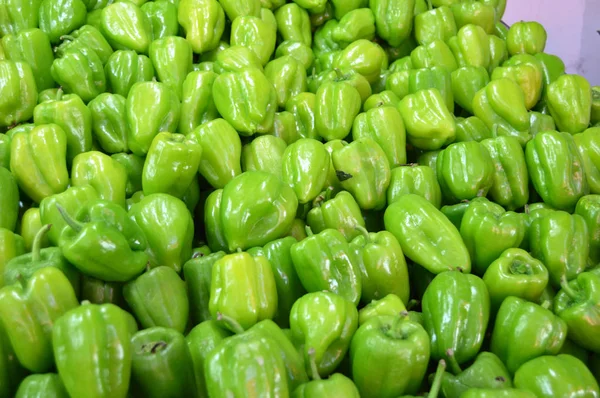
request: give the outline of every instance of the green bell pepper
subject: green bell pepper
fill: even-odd
[[[361,234],[357,227],[365,227],[365,223],[359,205],[352,195],[346,191],[339,192],[332,198],[334,191],[329,187],[325,192],[320,194],[318,198],[313,202],[313,207],[307,214],[306,220],[313,233],[319,233],[327,229],[334,229],[339,231],[345,237],[348,242]]]
[[[82,274],[81,283],[81,293],[80,297],[82,301],[86,300],[93,304],[104,304],[109,303],[117,305],[122,308],[127,309],[127,305],[123,297],[122,290],[123,284],[116,282],[106,282],[99,279],[83,275]]]
[[[409,70],[408,87],[408,94],[413,94],[424,89],[430,89],[437,88],[442,95],[445,101],[447,109],[452,113],[454,112],[454,99],[450,72],[443,67],[435,66],[430,68],[416,69]]]
[[[492,80],[507,78],[512,80],[520,86],[525,96],[525,103],[528,110],[532,109],[539,101],[542,96],[542,89],[544,85],[543,78],[543,70],[542,63],[534,56],[527,54],[518,54],[513,56],[500,67],[495,68],[491,75]]]
[[[41,0],[38,0],[29,2],[13,1],[3,1],[0,5],[0,36],[3,36],[11,34],[17,34],[21,31],[27,29],[35,28],[38,26],[39,16],[39,9]]]
[[[58,47],[56,51],[60,58],[69,51],[78,49],[87,48],[94,51],[101,60],[103,67],[106,63],[114,51],[99,29],[90,25],[84,25],[79,29],[74,31],[68,35],[61,36],[62,43]],[[55,84],[51,84],[48,88],[53,87]]]
[[[316,92],[314,111],[315,126],[318,133],[321,137],[327,141],[339,139],[343,139],[350,133],[355,117],[359,114],[362,104],[361,97],[359,91],[345,80],[327,82],[321,85]]]
[[[315,115],[316,95],[308,92],[303,92],[288,99],[285,106],[285,110],[293,115],[296,122],[296,127],[299,135],[303,138],[309,138],[320,139],[316,129]]]
[[[446,41],[457,34],[457,25],[453,14],[451,8],[446,5],[444,5],[434,9],[430,9],[427,11],[414,16],[414,35],[417,41],[421,45],[426,45],[431,43],[436,40]]]
[[[488,68],[491,61],[490,44],[489,37],[481,26],[470,24],[464,26],[458,31],[457,35],[447,40],[448,45],[452,51],[459,67],[470,66]]]
[[[491,263],[500,257],[505,250],[520,247],[526,235],[526,221],[522,214],[504,210],[502,206],[487,200],[480,200],[471,202],[462,219],[460,229],[461,235],[470,254],[474,273],[482,277]]]
[[[92,118],[90,110],[78,95],[63,95],[62,90],[58,90],[55,98],[38,104],[34,109],[33,118],[36,126],[47,124],[54,124],[59,126],[63,130],[66,135],[66,161],[70,164],[77,155],[91,150],[93,138],[92,133]]]
[[[187,74],[182,87],[181,114],[178,131],[187,136],[199,126],[219,117],[212,95],[212,88],[217,74],[211,71],[194,71]]]
[[[569,211],[573,210],[578,200],[589,191],[583,162],[573,138],[570,134],[553,131],[545,131],[537,134],[526,146],[526,159],[531,182],[544,202],[557,209]],[[564,167],[559,168],[553,167],[558,160]]]
[[[465,2],[455,2],[449,6],[454,16],[457,28],[459,29],[467,25],[472,24],[479,26],[489,35],[493,34],[495,29],[496,15],[496,11],[493,5],[488,1],[469,1]]]
[[[425,198],[414,194],[408,194],[402,196],[387,207],[384,216],[385,229],[393,234],[398,240],[406,257],[433,273],[438,274],[444,271],[458,269],[468,273],[471,269],[471,262],[468,250],[463,242],[458,230],[446,216]]]
[[[522,21],[512,24],[506,37],[507,47],[510,55],[525,53],[533,55],[543,52],[546,46],[547,34],[545,29],[540,23],[533,21],[529,22]]]
[[[80,274],[65,258],[59,248],[53,247],[41,249],[42,242],[50,228],[50,224],[45,224],[35,236],[32,249],[30,253],[22,254],[15,257],[8,261],[5,265],[3,274],[4,284],[8,286],[18,283],[20,280],[29,281],[38,270],[48,267],[53,267],[58,269],[67,277],[71,284],[75,295],[79,298],[80,288]]]
[[[495,313],[500,307],[502,303],[507,297],[512,296],[536,303],[540,301],[541,296],[549,281],[549,275],[548,271],[542,262],[532,257],[529,253],[522,249],[518,248],[511,248],[506,250],[495,260],[490,264],[483,276],[483,280],[487,287],[490,297],[492,312]]]
[[[384,40],[392,47],[399,47],[405,40],[409,38],[413,27],[413,19],[416,0],[406,0],[391,2],[377,0],[369,2],[369,6],[373,12],[378,36]]]
[[[488,84],[490,80],[489,74],[485,68],[481,66],[464,66],[452,72],[451,77],[451,81],[453,97],[457,104],[463,109],[473,114],[473,100],[476,94]],[[469,3],[459,3],[462,4],[471,4]]]
[[[345,14],[339,21],[337,25],[332,31],[331,38],[340,45],[341,48],[345,48],[356,40],[373,40],[376,30],[374,12],[369,8],[364,7],[352,10]]]
[[[180,0],[178,10],[178,20],[185,34],[186,39],[190,44],[194,53],[203,54],[218,47],[225,28],[225,13],[220,3],[216,0]]]
[[[316,376],[312,376],[312,381],[303,384],[294,390],[291,396],[293,398],[314,398],[318,397],[343,398],[360,398],[359,392],[353,381],[340,373],[336,373],[326,379],[322,379],[318,374]],[[313,370],[313,375],[316,374]]]
[[[17,180],[11,171],[4,167],[0,167],[0,186],[2,186],[2,191],[0,191],[0,208],[4,209],[0,215],[0,228],[7,229],[13,231],[15,230],[19,216],[19,188],[17,182]]]
[[[78,302],[70,282],[67,278],[59,269],[52,267],[47,267],[37,270],[26,283],[23,279],[17,284],[6,286],[0,290],[0,321],[4,327],[13,349],[20,363],[27,369],[35,373],[41,373],[50,371],[54,363],[53,358],[51,337],[55,323],[66,312],[78,306]]]
[[[282,109],[286,107],[287,102],[292,98],[302,93],[307,91],[307,82],[306,71],[303,65],[294,58],[288,55],[277,58],[269,62],[265,67],[265,75],[275,88],[278,106]]]
[[[273,127],[268,133],[268,134],[281,139],[288,145],[293,143],[302,138],[297,124],[296,117],[293,113],[286,111],[275,113],[273,121]],[[318,139],[321,139],[317,136],[313,138]]]
[[[125,108],[126,118],[129,128],[128,140],[129,148],[133,153],[139,156],[145,156],[148,152],[155,137],[161,132],[169,132],[174,133],[178,125],[180,116],[180,111],[181,107],[177,95],[173,90],[163,83],[153,82],[139,82],[134,84],[131,88],[127,97]]]
[[[583,162],[583,166],[591,194],[600,194],[600,127],[595,127],[586,130],[582,133],[576,134],[573,137],[579,153]]]
[[[538,112],[530,111],[530,132],[534,138],[539,132],[556,130],[556,126],[554,120],[551,115],[543,114]]]
[[[48,373],[46,374],[34,374],[27,377],[22,381],[16,393],[15,398],[31,398],[42,395],[51,398],[68,398],[69,396],[58,374],[54,373]]]
[[[7,134],[0,134],[0,166],[10,170],[10,159],[11,143],[12,137]]]
[[[272,135],[261,135],[242,147],[241,155],[242,171],[261,171],[268,172],[280,178],[282,177],[282,163],[283,155],[287,147],[287,145],[283,138]],[[233,134],[237,134],[235,130],[231,129]],[[223,156],[221,151],[217,156]]]
[[[151,60],[145,55],[138,55],[134,50],[118,50],[111,54],[105,66],[105,72],[107,83],[107,90],[115,94],[127,97],[130,90],[133,85],[138,82],[151,81],[154,76],[155,71]]]
[[[97,305],[84,302],[81,306],[71,310],[57,320],[52,331],[52,342],[57,369],[60,377],[64,384],[69,396],[105,397],[126,398],[129,387],[131,374],[132,353],[131,338],[137,331],[137,326],[133,317],[127,312],[112,304]]]
[[[86,21],[87,8],[85,3],[81,0],[43,0],[39,3],[39,28],[48,35],[51,43],[56,44],[60,41],[61,36],[68,34],[84,25]],[[28,26],[34,28],[38,26]]]
[[[359,260],[351,249],[345,237],[338,230],[326,229],[314,236],[310,230],[307,231],[308,237],[302,241],[295,244],[291,247],[291,255],[295,270],[304,288],[309,292],[313,292],[326,290],[337,294],[356,305],[360,299],[362,286],[359,265]]]
[[[381,299],[372,301],[359,310],[359,317],[358,322],[359,326],[365,323],[369,320],[381,316],[395,316],[409,314],[402,300],[396,294],[389,294]]]
[[[557,355],[567,336],[567,326],[565,322],[549,310],[539,305],[511,295],[503,301],[498,312],[492,334],[491,343],[491,351],[497,355],[504,363],[511,374],[515,373],[521,365],[532,359],[545,355]],[[515,383],[516,387],[520,388],[519,384]]]
[[[148,2],[140,6],[141,11],[146,15],[151,27],[151,35],[153,40],[163,39],[170,36],[175,36],[179,33],[178,12],[178,6],[168,0],[159,0],[157,1]]]
[[[525,96],[520,86],[511,79],[503,78],[501,79],[493,80],[477,93],[473,99],[473,113],[482,120],[492,132],[494,136],[513,136],[519,139],[520,144],[523,146],[532,138],[529,132],[529,116],[525,102]]]
[[[600,195],[588,195],[581,198],[578,202],[575,209],[575,213],[583,217],[587,225],[589,240],[589,258],[594,265],[600,262]]]
[[[304,358],[307,372],[315,377],[317,373],[321,378],[330,375],[339,365],[348,351],[353,336],[358,326],[358,311],[353,303],[336,294],[324,291],[305,294],[295,302],[290,313],[290,327],[293,340],[301,347],[300,351]],[[312,360],[316,365],[316,372],[312,371],[311,366]]]
[[[277,32],[276,30],[277,26],[273,25],[257,16],[246,15],[231,21],[230,42],[232,46],[243,46],[254,52],[262,66],[266,65],[274,52],[276,43]]]
[[[459,142],[474,141],[481,142],[486,139],[492,138],[492,132],[481,119],[475,116],[471,116],[466,118],[458,117],[456,119],[456,135],[455,142]]]
[[[209,309],[210,289],[212,276],[212,269],[215,262],[225,256],[225,252],[220,251],[204,255],[194,256],[184,264],[183,268],[184,278],[186,282],[188,295],[188,299],[190,310],[190,318],[193,326],[211,319],[211,315]]]
[[[405,258],[398,240],[389,231],[383,231],[376,233],[368,233],[366,229],[358,227],[362,234],[350,241],[350,247],[358,261],[359,268],[361,273],[361,299],[363,303],[367,304],[374,300],[382,299],[389,294],[394,294],[404,302],[409,303],[410,291],[408,272]]]
[[[14,35],[5,35],[0,42],[7,60],[25,62],[30,65],[36,83],[36,87],[39,92],[54,87],[55,83],[50,72],[50,69],[54,59],[54,54],[48,36],[40,29],[35,28],[20,31]]]
[[[401,99],[391,90],[384,90],[379,93],[373,94],[367,98],[363,105],[363,111],[367,112],[372,109],[380,107],[392,107],[396,108]]]
[[[591,123],[592,125],[596,125],[600,124],[600,86],[593,86],[592,89],[592,102],[591,119]]]
[[[495,68],[503,64],[508,58],[508,52],[505,40],[495,36],[491,35],[489,36],[490,50],[490,64],[488,70],[489,73],[492,73]]]
[[[447,271],[439,274],[435,277],[426,289],[422,299],[423,321],[431,342],[431,356],[434,360],[445,359],[454,375],[460,373],[460,366],[474,358],[480,350],[484,339],[490,315],[490,299],[485,283],[477,276],[456,271]]]
[[[466,391],[459,397],[464,398],[534,398],[537,396],[530,391],[524,389],[508,388],[496,389],[484,388],[471,388]]]
[[[188,345],[183,334],[176,330],[164,327],[151,327],[136,333],[131,340],[132,351],[131,374],[131,389],[137,396],[154,397],[166,397],[183,396],[187,394],[194,396],[196,392],[195,378],[192,359]]]
[[[413,68],[427,68],[437,66],[445,68],[451,73],[457,69],[458,69],[458,63],[450,47],[443,40],[436,40],[426,45],[422,45],[414,49],[410,55]]]
[[[185,284],[174,269],[166,266],[159,266],[146,272],[123,287],[123,295],[136,318],[144,329],[156,327],[171,328],[182,334],[185,330],[188,322],[189,304]]]
[[[227,255],[216,261],[213,265],[210,290],[209,310],[213,319],[220,321],[228,329],[237,332],[231,323],[221,321],[222,315],[234,320],[243,330],[247,330],[258,322],[265,319],[272,319],[276,313],[278,301],[275,278],[268,259],[262,256],[254,257],[244,251]]]
[[[115,203],[125,208],[126,189],[127,181],[127,173],[125,167],[120,163],[108,155],[98,151],[89,151],[78,155],[74,158],[71,173],[71,186],[78,186],[91,185],[96,191],[101,199],[107,200]]]
[[[600,395],[600,389],[596,380],[591,372],[582,361],[570,355],[544,355],[526,362],[515,374],[514,382],[516,387],[530,391],[540,398],[548,398],[558,396],[570,396],[577,395],[594,397]]]
[[[423,326],[402,316],[387,316],[383,315],[371,319],[360,326],[352,338],[350,349],[350,357],[352,369],[352,376],[361,397],[395,397],[405,394],[414,394],[419,391],[422,382],[426,374],[429,361],[430,349],[429,337]],[[387,372],[404,375],[404,377],[387,377]],[[377,368],[382,368],[382,372],[375,372]]]
[[[42,229],[43,225],[41,221],[41,216],[40,209],[36,207],[31,207],[25,211],[22,215],[20,226],[20,232],[25,243],[26,252],[31,252],[32,250],[36,234]],[[39,249],[49,247],[49,242],[45,233],[39,242]]]
[[[382,71],[387,69],[388,65],[388,56],[380,45],[371,41],[364,39],[360,39],[351,43],[336,56],[333,61],[333,67],[342,70],[352,69],[364,77],[371,84],[375,83],[379,78]]]
[[[427,150],[434,150],[438,149],[454,140],[456,131],[456,125],[451,113],[449,111],[439,90],[434,88],[432,89],[425,89],[409,95],[403,98],[398,106],[406,127],[407,139],[416,148]]]
[[[570,282],[563,281],[561,284],[562,288],[555,297],[554,304],[554,312],[562,319],[566,322],[568,330],[568,338],[579,346],[587,350],[597,353],[600,351],[600,346],[594,336],[597,335],[597,331],[600,326],[599,307],[600,309],[600,300],[598,287],[600,286],[600,276],[591,272],[583,272]]]
[[[263,72],[263,66],[257,55],[249,48],[241,45],[234,45],[236,46],[227,47],[216,53],[213,67],[213,71],[219,74],[226,72],[239,72],[247,68],[255,68]]]
[[[29,132],[16,134],[12,139],[11,146],[10,168],[18,186],[25,194],[35,202],[39,203],[45,198],[65,191],[69,183],[69,177],[66,163],[67,143],[67,138],[64,131],[56,124],[39,125]],[[7,210],[6,216],[10,215]],[[13,196],[18,193],[14,192]]]
[[[297,196],[299,204],[304,204],[312,201],[317,197],[324,187],[328,175],[330,164],[330,157],[328,152],[324,145],[320,141],[309,138],[302,138],[288,146],[283,153],[281,161],[282,171],[282,181],[291,187]]]
[[[7,127],[11,128],[20,123],[29,120],[33,115],[37,100],[38,93],[32,69],[27,62],[17,62],[5,60],[0,60],[0,127]]]
[[[25,244],[23,239],[20,235],[16,234],[11,231],[4,228],[0,228],[0,287],[5,285],[4,280],[4,276],[6,264],[12,259],[25,253]]]
[[[422,166],[415,164],[398,166],[391,170],[391,175],[390,184],[387,191],[387,202],[390,204],[407,194],[416,194],[426,199],[438,209],[441,207],[441,190],[436,177],[434,170],[428,166]]]
[[[115,153],[111,157],[125,167],[127,176],[126,191],[127,198],[133,196],[137,192],[142,190],[142,173],[145,159],[136,155],[124,153]]]
[[[494,163],[489,153],[483,145],[475,141],[453,143],[439,153],[436,164],[437,169],[436,174],[440,185],[441,191],[446,201],[454,203],[464,200],[470,200],[479,196],[486,196],[493,184],[494,180]],[[468,162],[463,161],[468,158]]]
[[[277,30],[283,41],[300,42],[310,47],[312,43],[312,34],[310,18],[308,12],[295,3],[289,3],[281,6],[275,12],[275,16],[277,23]]]
[[[289,41],[284,41],[276,48],[275,53],[275,58],[277,58],[288,55],[293,57],[303,65],[307,71],[312,67],[314,60],[314,54],[310,46],[305,45],[301,42]]]
[[[464,215],[470,204],[470,201],[464,200],[457,204],[453,205],[448,205],[442,206],[440,210],[445,217],[460,231],[460,228]],[[478,201],[478,198],[473,199]]]
[[[182,99],[182,90],[184,81],[187,77],[188,73],[192,71],[192,50],[191,46],[187,40],[181,37],[175,36],[169,36],[152,41],[149,47],[149,57],[152,62],[156,74],[159,80],[177,94],[178,98]]]
[[[101,19],[101,30],[108,41],[115,50],[133,50],[140,54],[147,54],[153,36],[152,27],[150,21],[144,12],[134,3],[126,1],[114,3],[109,5],[102,10]]]
[[[91,113],[93,135],[104,152],[111,154],[128,151],[127,138],[129,128],[126,121],[125,112],[125,106],[126,98],[118,94],[102,93],[88,103],[88,107]]]
[[[256,133],[267,133],[272,128],[274,115],[277,107],[277,95],[273,86],[261,70],[254,68],[246,68],[238,72],[226,72],[219,75],[215,80],[213,87],[213,97],[218,111],[241,135],[250,136]],[[243,98],[243,100],[232,102],[230,98]]]
[[[591,117],[592,95],[591,85],[583,76],[571,74],[566,74],[557,78],[553,83],[549,84],[546,90],[546,102],[550,112],[555,121],[557,126],[561,132],[566,132],[572,134],[580,133],[589,127]]]

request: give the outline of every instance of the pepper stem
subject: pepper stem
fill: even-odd
[[[545,309],[549,309],[551,307],[552,303],[550,300],[545,300],[541,303],[541,307]]]
[[[56,94],[56,100],[58,101],[62,100],[62,95],[63,97],[64,92],[62,88],[63,87],[59,87]]]
[[[415,307],[419,304],[419,300],[413,299],[411,299],[406,305],[407,312],[408,311],[413,310],[411,309]]]
[[[432,2],[431,0],[427,0],[427,4],[428,10],[432,10],[433,8]]]
[[[242,326],[234,319],[218,311],[217,316],[217,321],[220,321],[225,323],[228,328],[232,330],[235,334],[239,334],[244,333],[244,330]]]
[[[455,357],[454,352],[451,348],[446,351],[446,354],[451,372],[456,375],[461,374],[462,370],[460,366]]]
[[[360,232],[361,232],[365,239],[366,243],[370,243],[371,242],[368,230],[360,225],[356,225],[355,228],[357,230]]]
[[[579,295],[569,284],[568,280],[564,276],[561,280],[561,288],[572,300],[576,300],[579,296]]]
[[[51,229],[52,225],[50,224],[46,224],[39,230],[35,236],[32,247],[32,262],[38,262],[40,259],[40,253],[42,242],[43,239],[47,232]]]
[[[63,35],[58,38],[62,41],[73,41],[76,39],[73,36],[69,35]]]
[[[64,208],[58,203],[57,202],[56,207],[57,209],[63,218],[66,223],[76,232],[80,232],[83,227],[83,224],[79,222],[70,216]]]
[[[334,191],[334,187],[333,186],[329,186],[325,191],[325,197],[324,201],[329,201],[332,197]]]
[[[435,375],[430,392],[428,393],[427,398],[437,398],[441,387],[441,384],[446,367],[446,361],[443,359],[441,359],[438,364]]]
[[[530,212],[529,204],[525,204],[524,207],[524,212],[525,214],[529,214]]]
[[[306,225],[305,227],[305,231],[307,235],[307,237],[311,236],[315,235],[314,234],[310,226]]]
[[[307,353],[308,355],[310,368],[311,370],[311,378],[316,381],[321,380],[321,379],[316,362],[316,351],[314,348],[310,348]]]
[[[339,68],[334,68],[335,73],[336,73],[338,81],[339,80],[344,80],[345,78],[344,74],[342,72]]]

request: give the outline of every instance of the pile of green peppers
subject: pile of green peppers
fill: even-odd
[[[425,396],[432,398],[547,398],[600,397],[600,91],[580,75],[566,73],[562,59],[545,51],[547,33],[539,23],[523,21],[508,27],[501,22],[507,0],[0,0],[0,397],[35,398],[263,398],[391,398]]]

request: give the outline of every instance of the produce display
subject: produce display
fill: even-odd
[[[532,21],[503,24],[506,0],[0,0],[0,398],[305,398],[547,398],[600,398],[600,90],[580,75],[566,73],[562,59],[545,51],[547,36],[544,26]]]

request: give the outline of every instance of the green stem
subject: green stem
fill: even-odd
[[[62,100],[62,99],[64,92],[62,88],[63,87],[59,87],[56,94],[56,101],[58,101]]]
[[[438,364],[438,365],[432,385],[431,389],[426,398],[437,398],[441,387],[441,384],[446,367],[446,360],[441,359]]]
[[[525,204],[524,207],[524,213],[526,214],[530,214],[529,204]]]
[[[545,300],[541,303],[541,307],[545,309],[550,309],[550,308],[552,304],[553,303],[549,300]]]
[[[69,35],[63,35],[58,38],[62,41],[73,41],[76,39],[73,36]]]
[[[83,224],[77,221],[69,215],[65,209],[58,203],[57,202],[56,207],[57,209],[66,223],[76,232],[80,232],[83,227]]]
[[[433,8],[432,2],[431,0],[427,0],[427,4],[428,10],[432,10]]]
[[[51,229],[52,225],[50,224],[46,224],[41,228],[35,236],[32,247],[32,262],[38,262],[41,256],[40,253],[42,241],[47,232]]]
[[[310,226],[306,225],[305,227],[305,231],[307,235],[307,237],[313,236],[314,234]]]
[[[451,348],[446,351],[447,358],[451,372],[456,375],[461,374],[462,370],[455,357],[454,352]]]
[[[329,186],[325,191],[325,193],[324,202],[328,201],[332,198],[333,194],[335,188],[333,186]]]
[[[226,324],[235,334],[239,334],[244,333],[244,330],[242,326],[234,319],[233,318],[223,314],[224,313],[219,312],[218,314],[217,312],[217,321],[220,321]]]
[[[308,353],[309,363],[311,371],[311,376],[312,380],[321,380],[321,379],[316,362],[316,352],[314,348],[309,348]]]
[[[578,292],[572,288],[571,287],[565,276],[561,280],[561,288],[572,300],[576,300],[579,296]]]
[[[334,68],[334,70],[337,76],[337,80],[339,81],[341,80],[345,80],[345,77],[341,70],[338,68]]]
[[[371,241],[368,230],[364,227],[360,225],[356,225],[355,228],[357,230],[360,232],[361,232],[365,239],[365,243],[370,243]]]
[[[406,307],[408,311],[412,310],[412,308],[413,308],[419,304],[419,300],[414,299],[410,299],[406,306]]]

